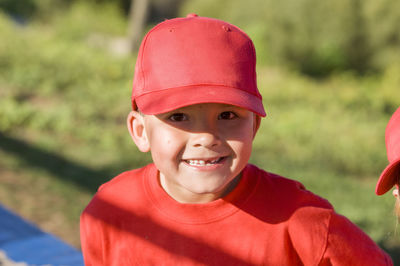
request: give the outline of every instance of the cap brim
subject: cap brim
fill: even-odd
[[[190,105],[204,103],[216,103],[229,104],[247,109],[265,118],[266,115],[261,98],[257,96],[236,88],[214,85],[195,85],[193,86],[189,86],[174,88],[158,91],[154,91],[148,94],[141,95],[135,99],[135,103],[142,113],[152,115],[164,113]]]
[[[400,158],[392,162],[385,168],[380,177],[376,185],[375,193],[378,195],[382,195],[389,191],[392,187],[398,183],[400,175]]]

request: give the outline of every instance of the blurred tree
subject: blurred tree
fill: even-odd
[[[346,55],[348,59],[348,68],[353,69],[359,73],[363,74],[368,71],[371,67],[371,49],[369,41],[371,41],[367,37],[367,30],[366,19],[363,13],[363,3],[359,0],[351,0],[349,7],[349,14],[350,20],[347,26],[349,31],[348,35],[349,37],[343,48],[346,52]]]
[[[145,28],[148,24],[157,23],[161,21],[159,20],[175,17],[183,0],[131,0],[129,11],[128,36],[129,38],[130,48],[132,52],[136,52],[138,50]]]
[[[134,52],[138,50],[146,23],[147,21],[149,9],[149,0],[132,0],[130,8],[129,17],[128,30],[128,34],[130,46],[131,51]]]

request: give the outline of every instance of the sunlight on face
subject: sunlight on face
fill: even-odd
[[[153,160],[160,172],[160,181],[162,186],[171,197],[181,202],[207,202],[218,198],[229,192],[231,182],[238,177],[250,158],[253,140],[257,126],[256,117],[252,112],[236,106],[221,104],[208,103],[192,105],[159,115],[144,115],[144,127],[148,139]]]

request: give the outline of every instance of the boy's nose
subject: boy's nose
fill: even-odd
[[[193,146],[196,147],[205,147],[210,148],[215,147],[221,144],[221,141],[219,137],[215,134],[211,132],[201,132],[199,133],[195,133],[195,136],[193,136],[192,143]]]

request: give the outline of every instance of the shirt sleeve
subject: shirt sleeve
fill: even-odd
[[[384,265],[394,265],[390,257],[374,243],[372,239],[345,217],[338,214],[333,211],[330,220],[326,242],[326,246],[320,265],[351,265],[355,266],[360,265],[360,266],[371,265],[377,266]]]
[[[81,214],[80,221],[80,230],[81,246],[85,264],[85,266],[99,265],[103,265],[103,244],[101,227],[98,220],[93,217],[85,211]]]

